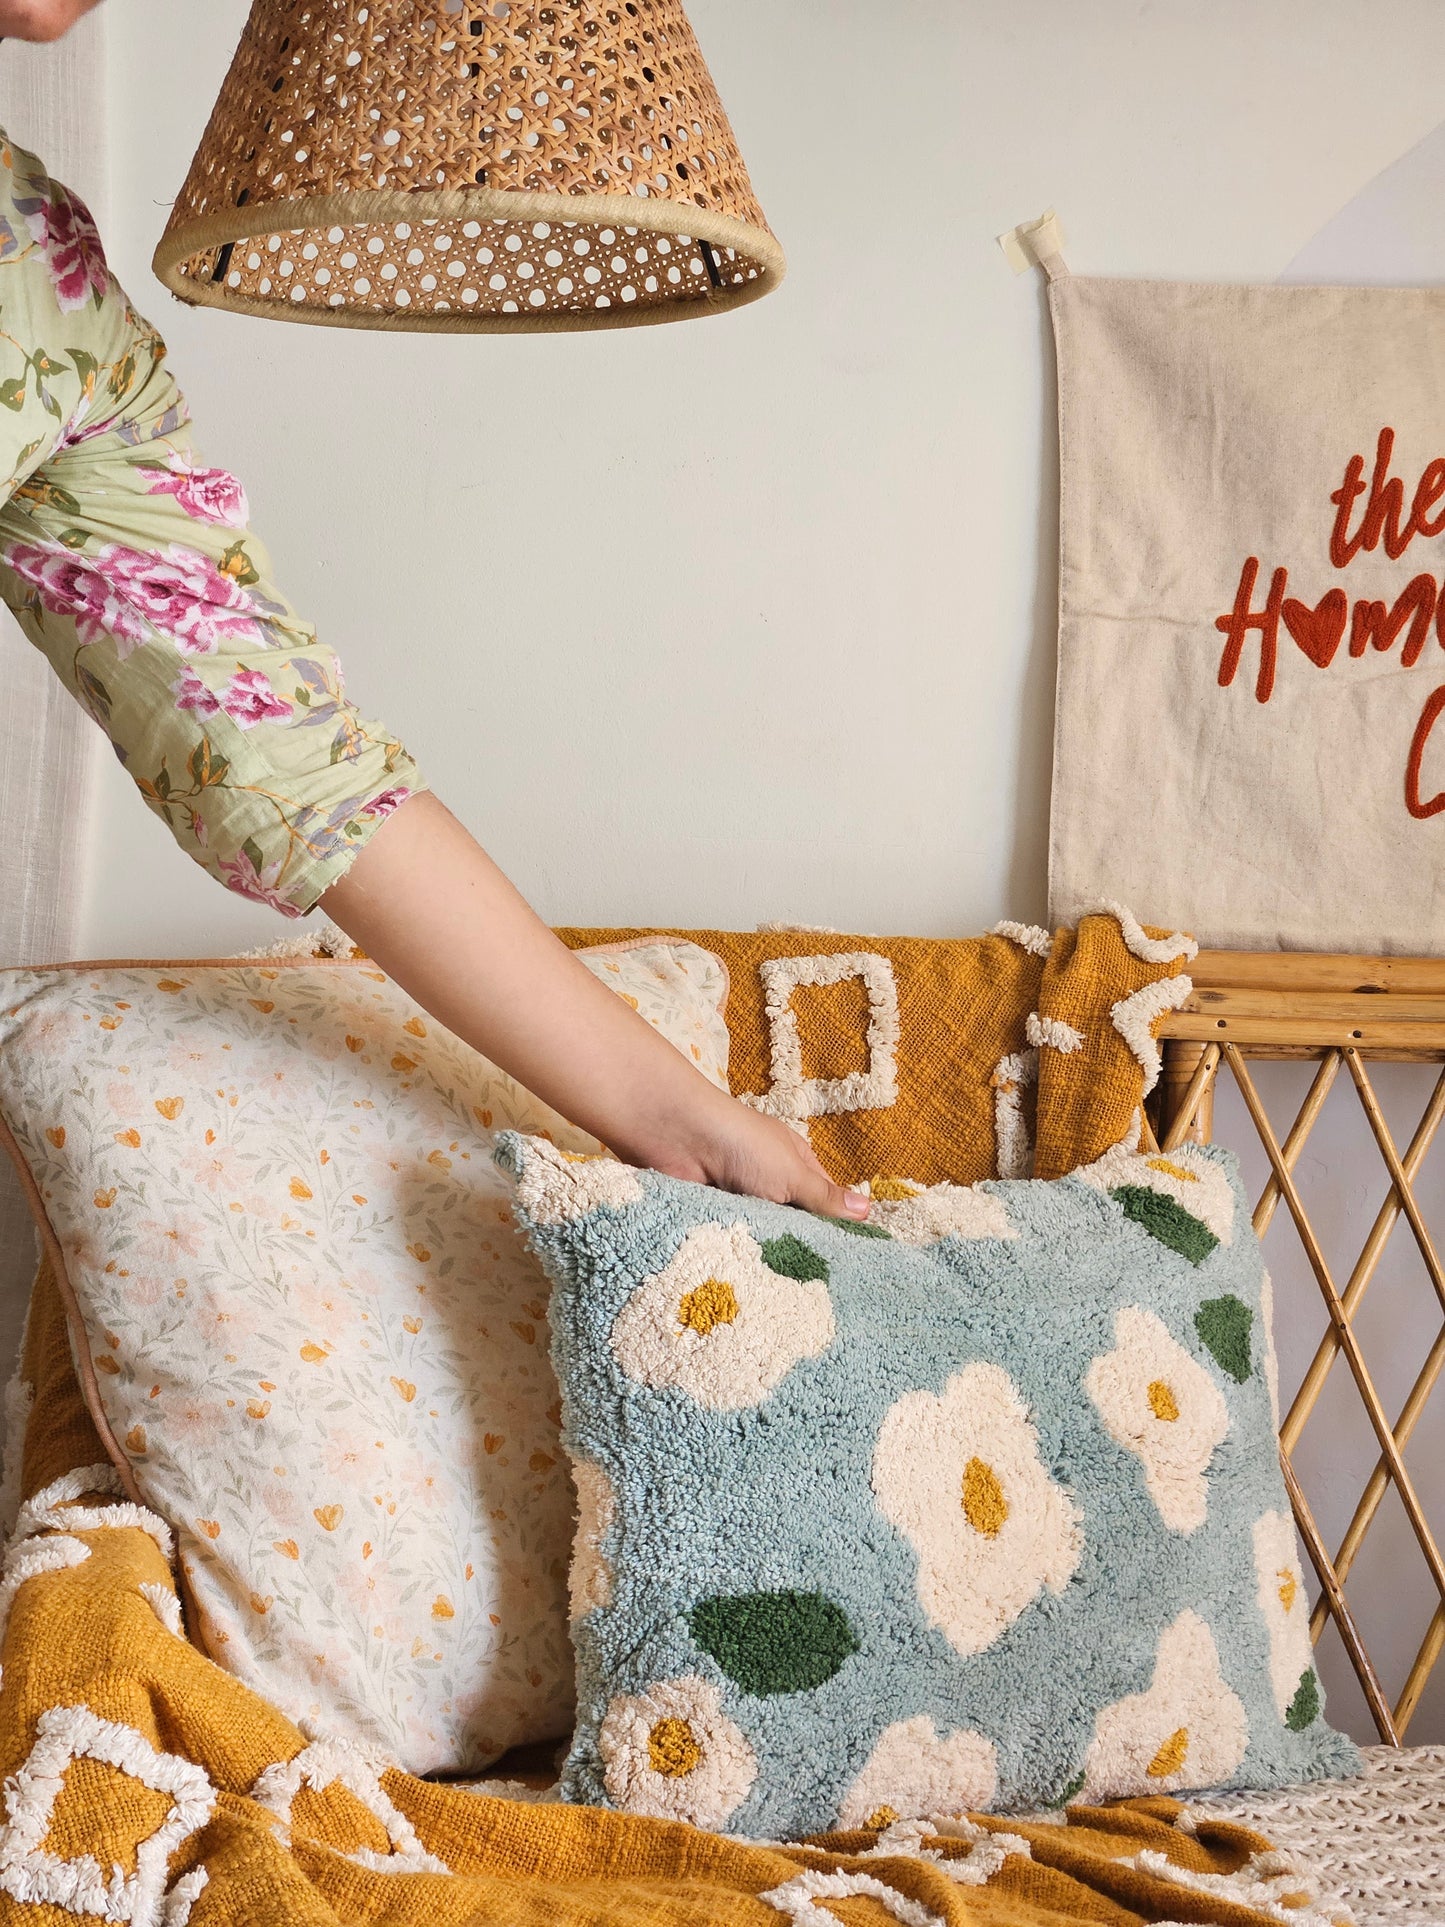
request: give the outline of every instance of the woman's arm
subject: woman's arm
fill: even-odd
[[[836,1216],[867,1217],[867,1199],[833,1184],[804,1140],[780,1123],[721,1093],[625,1003],[595,979],[541,922],[474,839],[433,795],[418,793],[400,805],[320,899],[323,908],[390,976],[433,1016],[623,1158],[678,1176]]]

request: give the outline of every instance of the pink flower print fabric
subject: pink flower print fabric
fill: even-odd
[[[0,597],[109,739],[144,797],[185,851],[230,889],[288,915],[303,914],[347,867],[372,833],[424,781],[401,743],[358,711],[344,693],[339,662],[273,585],[265,549],[249,527],[246,490],[230,471],[204,464],[192,446],[188,411],[165,363],[164,343],[134,312],[109,270],[85,206],[0,135],[0,494]]]
[[[47,180],[42,190],[14,196],[14,207],[23,217],[32,240],[43,255],[61,313],[75,313],[90,304],[100,305],[108,291],[110,276],[101,240],[93,219],[84,203],[67,188]]]
[[[153,473],[147,492],[152,495],[170,494],[185,514],[195,520],[229,528],[243,528],[249,520],[249,508],[245,491],[238,479],[226,470],[201,466],[189,458],[173,453],[151,471],[148,463],[137,464]]]

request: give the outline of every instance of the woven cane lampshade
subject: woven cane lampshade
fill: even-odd
[[[153,262],[158,276],[185,302],[336,325],[440,331],[558,329],[649,323],[711,313],[755,299],[781,280],[785,259],[754,196],[737,145],[680,0],[257,0]]]

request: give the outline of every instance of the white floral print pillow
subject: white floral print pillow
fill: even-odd
[[[574,1699],[566,1588],[573,1506],[547,1345],[545,1276],[522,1242],[492,1144],[502,1129],[542,1132],[573,1154],[601,1149],[433,1021],[366,962],[85,966],[0,972],[0,1114],[74,1303],[74,1338],[89,1405],[133,1493],[175,1526],[193,1634],[216,1660],[303,1725],[377,1743],[412,1772],[479,1769],[511,1746],[566,1733]],[[717,958],[684,941],[651,941],[583,953],[584,963],[726,1089],[725,969]]]

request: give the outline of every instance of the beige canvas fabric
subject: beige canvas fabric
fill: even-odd
[[[1060,655],[1051,840],[1052,920],[1071,923],[1097,897],[1123,899],[1146,921],[1190,928],[1212,946],[1445,953],[1445,290],[1211,286],[1063,277],[1049,286],[1059,359],[1062,494]]]

